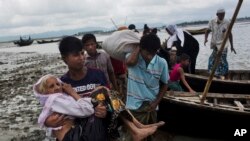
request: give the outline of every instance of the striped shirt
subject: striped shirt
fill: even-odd
[[[139,108],[142,104],[143,101],[151,101],[155,100],[159,92],[159,88],[160,81],[166,84],[168,84],[167,83],[169,79],[168,67],[166,61],[162,58],[157,55],[156,54],[146,68],[146,66],[145,62],[141,55],[139,55],[138,59],[138,63],[134,66],[128,67],[128,81],[127,96],[126,107],[129,109],[135,110]],[[126,57],[129,57],[130,54],[127,54]]]

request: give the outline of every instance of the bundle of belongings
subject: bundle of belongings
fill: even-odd
[[[140,39],[140,38],[139,34],[131,30],[120,30],[122,31],[117,31],[113,33],[103,42],[102,47],[110,56],[121,61],[124,61],[127,53],[131,53],[134,49],[134,48],[139,47]]]
[[[102,104],[106,106],[108,113],[107,117],[108,121],[107,120],[108,126],[108,133],[111,139],[112,138],[116,138],[120,137],[118,130],[119,123],[118,122],[118,117],[120,113],[120,112],[124,110],[124,106],[122,105],[122,101],[118,98],[119,94],[115,91],[111,91],[109,90],[105,87],[99,87],[94,90],[91,95],[92,99],[92,104],[93,102],[94,107],[101,103]]]

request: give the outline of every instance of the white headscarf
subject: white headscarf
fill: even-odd
[[[184,33],[182,29],[177,28],[177,26],[175,25],[169,25],[165,28],[172,34],[174,35],[171,35],[167,42],[167,47],[170,48],[173,46],[173,42],[176,41],[177,41],[177,37],[180,39],[181,43],[181,47],[183,47],[185,38],[184,37]]]
[[[34,94],[39,101],[42,107],[43,106],[44,106],[47,100],[50,95],[48,95],[42,94],[37,91],[39,85],[42,81],[46,81],[48,78],[54,77],[56,78],[58,82],[62,83],[62,81],[53,75],[49,74],[46,75],[41,77],[33,86],[33,88]]]

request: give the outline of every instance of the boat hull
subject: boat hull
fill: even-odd
[[[207,28],[204,28],[200,29],[196,29],[190,30],[192,29],[187,29],[187,30],[190,34],[195,35],[205,34],[205,33],[207,30]]]
[[[57,39],[59,40],[44,40],[38,41],[37,39],[37,43],[40,44],[52,43],[61,41],[61,39]]]
[[[250,75],[249,71],[231,71],[228,76],[230,80],[224,80],[214,79],[211,84],[209,91],[209,92],[216,93],[224,93],[243,94],[250,94]],[[206,85],[208,77],[209,76],[203,76],[204,72],[198,71],[197,71],[199,75],[189,74],[185,74],[186,81],[188,82],[188,83],[195,91],[200,92],[204,91],[204,89]],[[185,90],[185,87],[182,83],[182,85]]]
[[[22,46],[27,46],[32,44],[33,42],[33,40],[29,40],[25,41],[16,41],[13,43],[21,47]]]
[[[206,106],[197,105],[189,104],[172,100],[164,97],[159,106],[158,119],[166,122],[166,124],[162,129],[173,133],[184,135],[200,137],[219,139],[233,139],[236,129],[248,129],[250,132],[250,113],[243,113],[231,111],[217,109]]]

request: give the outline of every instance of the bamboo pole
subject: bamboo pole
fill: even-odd
[[[111,21],[116,29],[118,29],[118,27],[115,23],[111,17]]]
[[[134,116],[130,111],[130,110],[126,108],[126,106],[123,102],[122,100],[119,100],[120,103],[128,113],[130,115],[132,119],[133,120],[137,120]]]
[[[221,47],[218,52],[218,54],[217,54],[215,63],[212,69],[212,71],[206,84],[206,86],[204,90],[203,94],[201,98],[201,102],[203,105],[206,98],[206,96],[209,90],[212,80],[214,76],[215,71],[220,61],[221,55],[222,57],[222,52],[224,49],[226,43],[228,39],[229,35],[236,20],[236,18],[241,7],[243,0],[239,0],[235,11],[233,15],[232,20],[229,26],[227,32],[226,30],[226,35],[223,40]]]

